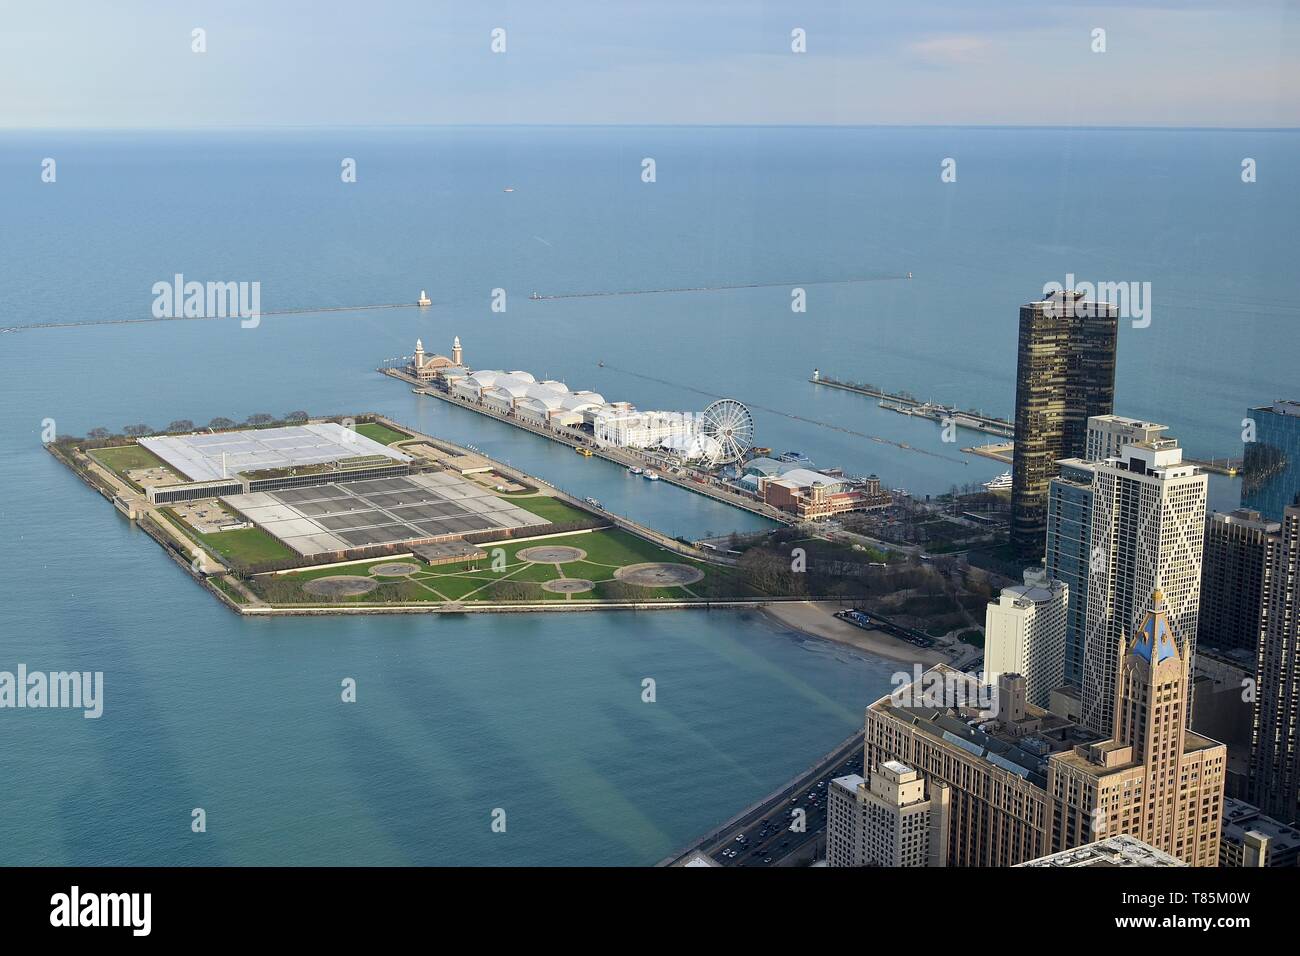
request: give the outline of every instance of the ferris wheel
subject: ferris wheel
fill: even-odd
[[[701,434],[712,441],[707,442],[706,460],[712,467],[741,461],[753,445],[754,424],[750,411],[744,404],[733,399],[721,399],[707,406],[701,414]]]

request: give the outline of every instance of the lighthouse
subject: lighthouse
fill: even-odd
[[[427,307],[431,305],[431,301],[427,295],[425,290],[421,289],[418,301],[417,299],[417,305],[421,307]]]
[[[421,339],[417,339],[414,355],[414,366],[417,373],[424,364],[425,354]]]
[[[455,336],[453,342],[451,358],[453,366],[462,366],[463,352],[459,336]]]

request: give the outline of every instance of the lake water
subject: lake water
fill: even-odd
[[[223,610],[138,532],[39,448],[44,419],[61,431],[305,409],[315,414],[375,411],[490,454],[670,533],[694,536],[762,526],[762,520],[425,397],[373,371],[415,344],[443,352],[459,334],[471,366],[521,368],[648,408],[700,409],[715,394],[755,404],[758,442],[924,494],[991,477],[1006,467],[941,443],[937,426],[878,409],[869,399],[808,384],[813,368],[1007,416],[1012,406],[1017,308],[1051,280],[1152,281],[1151,326],[1121,328],[1117,412],[1168,422],[1192,455],[1238,455],[1244,408],[1296,394],[1298,283],[1291,252],[1300,201],[1279,172],[1299,159],[1296,133],[929,129],[452,128],[414,131],[0,134],[0,323],[147,317],[158,280],[260,281],[263,310],[406,302],[428,288],[434,308],[264,318],[256,329],[230,321],[101,326],[1,334],[0,572],[5,598],[0,668],[103,670],[107,697],[101,720],[55,711],[0,711],[1,857],[9,863],[650,863],[798,772],[860,724],[863,705],[886,690],[895,666],[781,631],[751,613],[243,620]],[[714,292],[531,301],[527,294],[759,284],[790,285]],[[1235,481],[1213,479],[1214,504],[1235,504]],[[1258,159],[1260,182],[1240,183],[1241,157]],[[958,182],[939,183],[939,161],[958,158]],[[208,834],[190,833],[191,808],[208,811]],[[358,703],[339,702],[342,678],[358,680]],[[807,313],[790,311],[792,285],[807,289]],[[44,156],[58,159],[58,182],[39,181]],[[357,159],[358,182],[340,182],[341,158]],[[494,807],[507,809],[507,834],[489,832]],[[657,680],[657,703],[640,702],[641,678]],[[656,159],[656,183],[641,182],[642,158]],[[508,290],[505,313],[489,309],[494,288]],[[863,434],[909,443],[917,452],[868,441]]]

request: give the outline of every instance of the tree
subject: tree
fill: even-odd
[[[189,432],[194,430],[194,426],[193,422],[187,419],[179,419],[170,423],[165,430],[168,432]]]
[[[91,429],[87,434],[87,438],[93,440],[101,440],[110,437],[110,433],[108,429],[101,427],[97,427]]]
[[[237,423],[231,419],[223,417],[216,417],[211,420],[209,424],[209,428],[220,430],[234,428]]]
[[[286,413],[282,419],[287,422],[300,422],[307,421],[310,417],[307,411],[303,410],[297,410]]]
[[[123,434],[132,437],[138,437],[150,434],[154,431],[150,425],[141,423],[124,426],[122,430]]]
[[[268,424],[274,420],[270,414],[266,413],[255,413],[246,419],[246,424],[256,426]]]

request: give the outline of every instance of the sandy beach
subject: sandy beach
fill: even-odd
[[[835,618],[834,613],[843,607],[836,601],[770,604],[763,608],[763,613],[786,627],[804,634],[848,645],[871,654],[902,662],[917,663],[927,667],[933,664],[950,660],[947,655],[936,649],[923,649],[882,632],[865,630]]]

